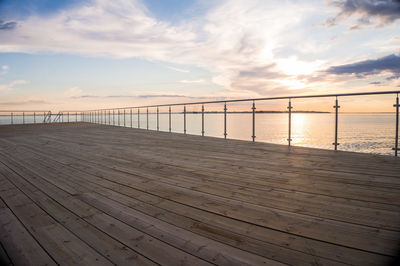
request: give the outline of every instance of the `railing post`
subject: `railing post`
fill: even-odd
[[[202,114],[202,130],[201,133],[203,137],[205,132],[204,127],[204,104],[202,104],[202,110],[201,108]]]
[[[227,106],[225,101],[224,106],[224,139],[228,138],[227,137]]]
[[[332,107],[335,108],[335,140],[333,144],[334,145],[334,149],[336,152],[337,148],[338,144],[339,146],[338,139],[338,110],[340,107],[338,104],[338,99],[336,96],[335,104],[336,105]]]
[[[159,108],[157,105],[157,131],[159,131]]]
[[[171,106],[169,106],[169,132],[171,132]]]
[[[36,124],[36,112],[34,112],[34,124]]]
[[[255,105],[255,101],[253,101],[252,108],[252,141],[255,142],[256,135],[255,134],[255,113],[256,109]]]
[[[69,122],[69,112],[67,112],[67,122]]]
[[[132,111],[132,107],[130,110],[130,125],[131,129],[133,126],[133,122]]]
[[[291,140],[292,142],[291,135],[291,118],[292,108],[293,108],[291,104],[291,100],[289,97],[289,103],[287,109],[288,107],[288,137],[287,142],[288,140],[288,145],[291,146]]]
[[[12,126],[14,122],[13,119],[13,112],[11,112],[11,122]]]
[[[137,112],[138,120],[138,127],[140,130],[140,109],[139,107]]]
[[[111,110],[113,111],[113,126],[115,126],[115,109]]]
[[[126,127],[126,111],[124,108],[124,114],[123,112],[124,116],[124,127]]]
[[[120,126],[120,109],[118,109],[118,115],[117,113],[118,117],[118,121],[117,119],[118,123],[118,126]]]
[[[149,130],[149,109],[147,106],[146,111],[146,129]]]
[[[25,124],[25,113],[23,111],[23,124]]]
[[[399,98],[398,93],[396,99],[396,104],[392,106],[396,107],[396,117],[395,138],[395,147],[391,149],[395,151],[395,155],[397,158],[398,154],[398,150],[399,150],[398,146],[399,130],[399,106],[400,108],[399,102]]]
[[[76,120],[75,118],[76,122],[78,122],[78,113],[76,112],[75,116]]]
[[[184,105],[184,134],[186,134],[186,105]]]

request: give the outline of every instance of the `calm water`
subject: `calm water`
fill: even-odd
[[[339,114],[339,150],[393,155],[395,129],[395,114]],[[327,149],[332,149],[334,140],[334,114],[303,114],[293,113],[292,118],[292,135],[293,145],[312,147]],[[256,114],[256,141],[260,141],[281,144],[287,144],[288,120],[288,114]],[[251,114],[227,114],[227,130],[228,138],[247,140],[251,140],[251,129],[252,123]],[[223,137],[223,114],[205,114],[205,136]],[[201,135],[201,114],[187,114],[187,133]],[[183,114],[172,114],[172,132],[183,133]],[[168,132],[168,114],[160,113],[160,130]],[[156,114],[149,114],[149,129],[156,130]],[[147,128],[146,114],[140,114],[140,128]],[[0,116],[0,124],[10,124],[10,116]],[[131,126],[131,115],[127,113],[125,117],[125,124],[127,128]],[[133,127],[137,127],[137,114],[133,114],[132,120]],[[22,116],[14,116],[14,123],[22,123]],[[25,116],[25,123],[33,123],[33,116]],[[124,118],[121,114],[119,121],[120,126],[124,126]],[[35,120],[39,122],[43,120],[43,116],[38,115]],[[71,115],[69,121],[74,122],[76,117]],[[114,124],[118,125],[118,118],[116,114]],[[111,115],[111,124],[114,119]],[[67,121],[66,115],[63,122]],[[80,120],[79,114],[76,119]]]

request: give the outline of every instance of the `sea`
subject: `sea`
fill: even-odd
[[[395,143],[395,134],[396,118],[394,113],[343,113],[339,114],[338,133],[339,150],[388,155],[394,155],[393,149]],[[335,126],[335,113],[292,113],[292,145],[328,149],[333,149]],[[256,141],[280,144],[288,144],[288,113],[256,113],[255,130]],[[227,113],[227,138],[252,141],[252,113]],[[224,117],[222,113],[205,113],[204,126],[205,136],[224,138]],[[106,116],[102,118],[102,123],[138,128],[138,114],[131,115],[128,113],[124,115]],[[201,113],[187,113],[186,118],[186,124],[187,134],[201,135],[202,128]],[[139,114],[140,128],[147,129],[147,123],[149,130],[157,130],[157,114],[151,113],[147,122],[147,114]],[[171,132],[183,133],[184,125],[184,118],[182,113],[173,113],[171,117]],[[30,123],[35,123],[33,115],[13,115],[13,124]],[[159,113],[159,131],[169,131],[169,115],[165,113]],[[11,124],[11,117],[7,115],[0,115],[0,124]],[[81,121],[80,115],[70,114],[69,122]],[[37,115],[35,119],[38,124],[43,121],[43,115]],[[67,122],[69,117],[64,116],[62,121]]]

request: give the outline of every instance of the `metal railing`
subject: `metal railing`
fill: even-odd
[[[24,124],[48,123],[50,123],[52,114],[51,111],[47,110],[32,110],[34,111],[28,110],[0,110],[1,124],[5,125]]]
[[[83,122],[84,121],[89,122],[89,120],[84,118],[84,112],[85,114],[88,112],[84,111],[59,111],[55,116],[53,120],[54,123],[58,122],[61,123],[79,122]]]
[[[288,114],[288,133],[287,142],[290,147],[292,144],[292,118],[293,100],[299,99],[318,98],[334,98],[334,104],[335,123],[334,132],[334,138],[333,142],[334,150],[338,149],[339,141],[338,143],[339,103],[339,98],[357,96],[380,95],[396,95],[394,106],[395,108],[396,123],[395,127],[394,146],[392,149],[395,156],[398,156],[399,146],[398,147],[399,135],[399,95],[400,91],[382,91],[380,92],[349,93],[295,96],[272,97],[262,98],[239,99],[229,100],[207,101],[166,104],[148,105],[114,108],[99,109],[83,111],[62,111],[61,116],[67,115],[69,121],[69,114],[80,114],[81,120],[86,122],[112,125],[116,125],[115,117],[117,114],[117,125],[121,127],[121,115],[123,115],[123,125],[126,126],[126,114],[130,114],[130,126],[133,127],[132,121],[133,115],[137,113],[137,128],[141,128],[140,121],[141,110],[146,109],[146,129],[149,130],[149,108],[155,108],[155,113],[157,117],[156,122],[156,130],[159,131],[159,107],[168,107],[168,131],[171,132],[171,107],[176,106],[183,106],[183,133],[187,134],[186,123],[187,106],[201,105],[201,136],[205,135],[204,119],[205,109],[205,105],[210,104],[224,104],[223,108],[224,124],[224,131],[223,135],[226,140],[227,136],[227,103],[251,102],[252,132],[251,138],[254,143],[257,135],[255,134],[256,124],[256,102],[280,100],[288,100],[287,112]]]

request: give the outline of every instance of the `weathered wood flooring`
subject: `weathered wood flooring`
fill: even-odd
[[[68,124],[0,126],[0,264],[31,265],[77,264],[88,265],[210,265],[278,265],[282,264],[301,265],[386,265],[393,262],[399,251],[400,229],[400,160],[393,157],[330,151],[287,146],[203,137],[83,123]]]

